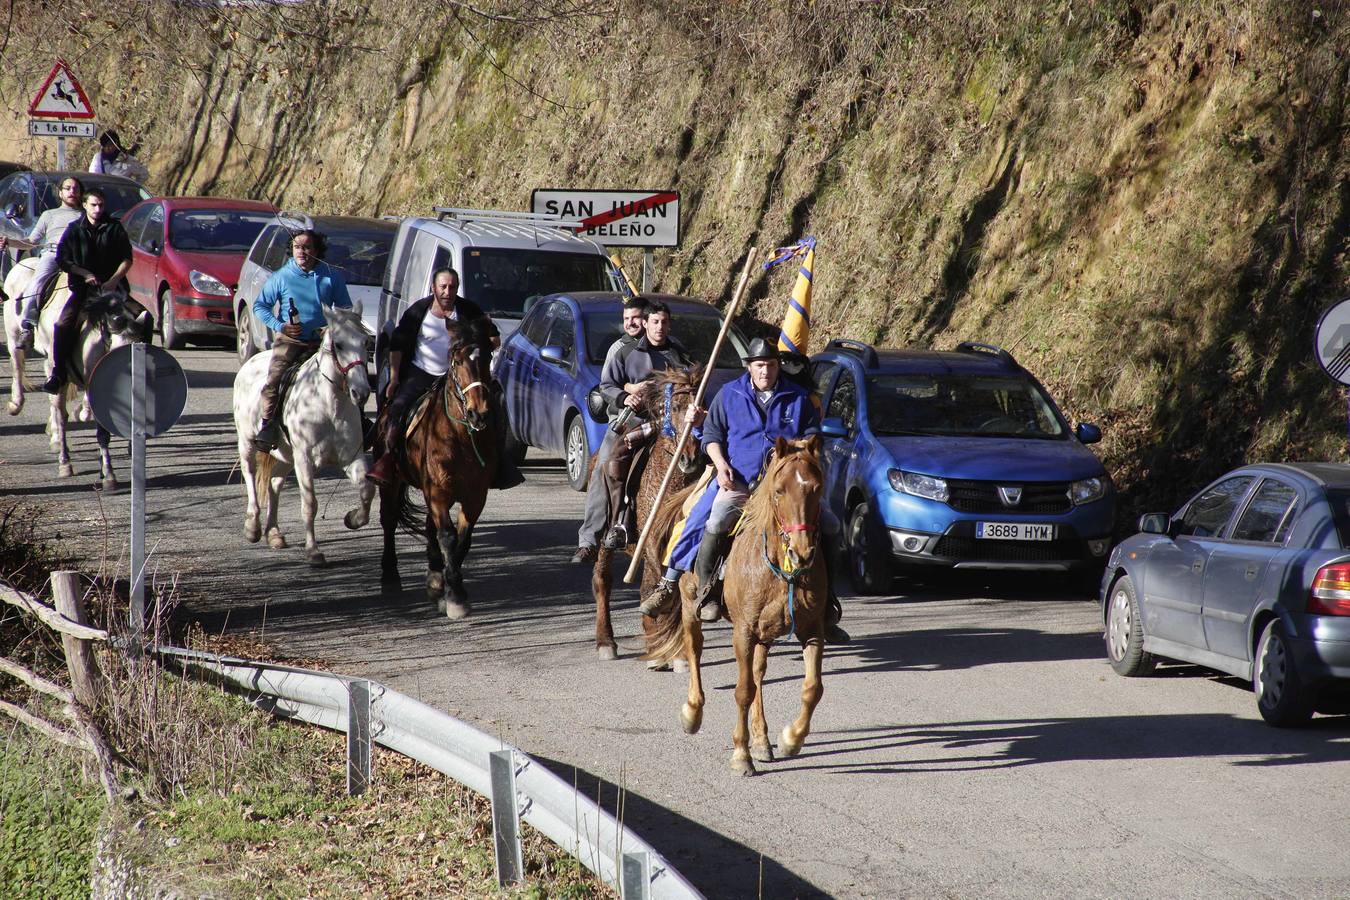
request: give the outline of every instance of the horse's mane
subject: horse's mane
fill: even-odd
[[[687,368],[669,368],[653,371],[641,396],[645,410],[652,421],[660,421],[663,414],[664,392],[667,385],[672,385],[677,389],[687,387],[695,390],[703,372],[702,364]]]
[[[787,441],[788,452],[781,456],[775,455],[771,464],[750,495],[744,507],[740,528],[749,531],[765,529],[774,524],[771,485],[779,469],[802,456],[806,456],[806,462],[814,469],[818,481],[823,485],[823,471],[815,454],[808,451],[806,447],[808,439]]]
[[[467,344],[477,346],[481,348],[490,347],[491,337],[489,330],[491,321],[488,317],[484,316],[461,320],[452,320],[450,326],[452,345]]]

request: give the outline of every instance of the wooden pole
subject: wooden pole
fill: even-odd
[[[624,576],[624,583],[632,584],[635,579],[649,533],[661,503],[665,496],[679,460],[680,453],[693,428],[692,423],[685,423],[682,428],[676,442],[671,461],[656,494],[636,544],[630,564]],[[713,346],[712,352],[693,401],[693,408],[700,407],[722,345],[731,327],[734,317],[746,291],[750,274],[757,257],[757,247],[752,247],[747,256],[744,269],[726,312],[723,323]]]
[[[75,699],[88,710],[98,709],[101,694],[98,668],[89,643],[85,640],[63,633],[61,637]],[[70,571],[53,571],[50,579],[54,605],[62,616],[81,625],[88,625],[88,619],[78,587],[77,573]]]

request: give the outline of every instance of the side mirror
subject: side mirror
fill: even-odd
[[[821,434],[828,437],[833,437],[846,438],[848,435],[848,430],[841,419],[837,417],[831,417],[823,420],[820,429]]]
[[[1100,442],[1102,435],[1100,428],[1092,424],[1086,423],[1080,423],[1075,430],[1075,434],[1078,440],[1085,445]]]
[[[1170,516],[1164,513],[1152,513],[1142,515],[1138,521],[1138,529],[1141,533],[1165,535],[1169,533]]]
[[[560,365],[565,365],[567,364],[561,347],[556,345],[546,345],[540,349],[540,355],[545,360]]]

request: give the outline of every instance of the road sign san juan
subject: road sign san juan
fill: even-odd
[[[678,192],[666,190],[595,190],[537,189],[532,192],[532,212],[559,216],[566,220],[582,222],[582,226],[577,233],[611,247],[678,247],[681,239]]]

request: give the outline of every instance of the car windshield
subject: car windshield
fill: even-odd
[[[339,231],[335,230],[327,234],[329,244],[325,262],[340,273],[349,285],[378,286],[383,280],[396,229],[390,228],[364,231],[348,230]]]
[[[170,217],[169,232],[169,244],[178,250],[245,253],[264,226],[272,219],[272,215],[263,211],[254,212],[238,210],[191,209],[174,211]]]
[[[867,377],[866,381],[867,413],[873,432],[880,434],[900,434],[1032,438],[1051,439],[1064,437],[1066,431],[1049,400],[1031,380],[1019,377],[953,374],[892,374]]]
[[[463,262],[463,295],[491,315],[522,316],[527,299],[558,292],[610,290],[607,259],[597,254],[580,254],[516,248],[472,248],[465,251]]]
[[[149,196],[144,190],[132,184],[95,181],[81,176],[86,188],[97,187],[105,194],[107,211],[109,215],[120,218],[133,206]],[[37,214],[60,205],[60,200],[58,195],[59,181],[43,180],[37,184],[39,197]]]
[[[684,345],[694,359],[701,362],[708,359],[722,320],[711,310],[707,313],[692,313],[682,310],[673,310],[671,334]],[[622,335],[621,316],[623,307],[616,301],[612,312],[589,312],[583,317],[587,357],[592,364],[602,365],[609,347]],[[718,357],[717,368],[741,368],[740,349],[746,345],[744,339],[733,326],[732,333],[722,347]]]

